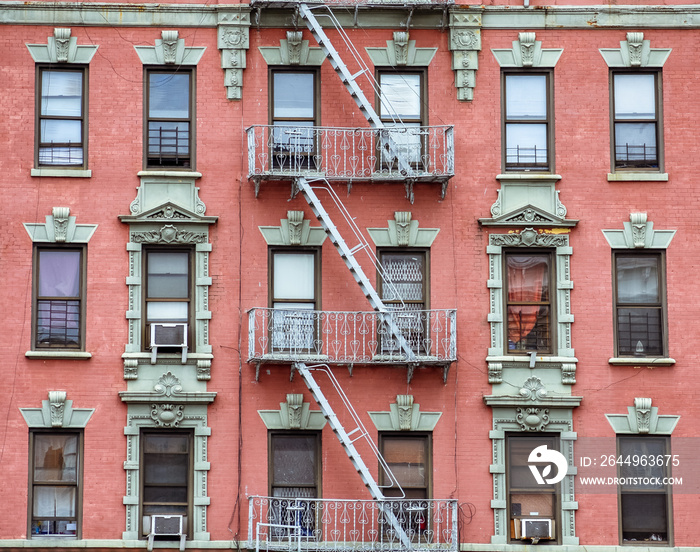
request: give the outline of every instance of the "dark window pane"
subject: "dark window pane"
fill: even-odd
[[[277,486],[316,485],[317,472],[316,457],[316,437],[312,435],[302,435],[294,436],[274,435],[272,439],[273,485]]]
[[[657,534],[663,540],[667,540],[668,523],[667,518],[667,494],[644,494],[634,493],[621,495],[621,501],[623,536],[624,540],[635,539],[640,541],[649,540],[652,534]]]
[[[660,308],[617,308],[617,315],[619,352],[623,355],[637,355],[642,356],[663,354],[662,327],[662,312]]]
[[[427,488],[428,480],[428,445],[426,437],[412,438],[384,437],[382,454],[389,467],[401,486]]]
[[[163,487],[157,486],[155,487],[145,486],[143,501],[150,503],[187,503],[187,487],[181,487],[171,486]]]
[[[188,477],[188,471],[189,463],[187,454],[148,454],[144,456],[145,463],[144,476],[145,484],[159,484],[186,485]]]

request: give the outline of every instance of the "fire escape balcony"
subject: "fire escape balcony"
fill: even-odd
[[[388,126],[382,129],[267,125],[255,125],[247,128],[249,172],[247,176],[259,186],[260,180],[287,180],[301,176],[311,179],[322,178],[331,181],[353,181],[402,182],[408,179],[418,182],[439,182],[445,187],[447,182],[454,174],[454,143],[452,126]],[[404,163],[396,162],[399,155]]]
[[[264,363],[322,362],[330,364],[353,365],[407,364],[407,358],[386,324],[387,317],[391,316],[416,357],[414,362],[423,366],[438,366],[447,367],[457,359],[456,344],[456,309],[422,310],[398,310],[390,313],[274,309],[270,308],[254,308],[249,310],[249,343],[248,362],[259,364]]]
[[[249,496],[248,548],[257,551],[336,551],[340,552],[361,551],[403,551],[408,549],[387,519],[387,513],[392,512],[411,543],[410,549],[415,552],[441,551],[458,552],[458,506],[456,500],[392,499],[378,500],[348,500],[305,498],[286,498]]]

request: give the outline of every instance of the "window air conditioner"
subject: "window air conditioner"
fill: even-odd
[[[182,349],[182,363],[185,364],[187,357],[187,336],[188,332],[186,323],[150,323],[151,335],[151,347],[152,353],[151,360],[151,364],[155,364],[157,355],[157,351],[159,347],[176,347]]]
[[[521,539],[531,539],[535,542],[542,539],[552,539],[553,527],[553,520],[540,518],[520,519],[521,525]]]
[[[183,551],[184,549],[186,535],[184,532],[184,523],[185,517],[182,515],[151,515],[150,526],[150,532],[148,536],[148,551],[152,550],[154,537],[161,536],[178,537],[180,540],[180,550]]]

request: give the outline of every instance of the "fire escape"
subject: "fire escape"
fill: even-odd
[[[280,519],[280,505],[274,508],[270,497],[250,497],[249,526],[249,547],[267,550],[457,550],[457,509],[455,501],[390,499],[385,497],[354,444],[360,440],[376,455],[387,485],[401,490],[328,365],[396,365],[407,366],[409,383],[416,367],[433,366],[443,369],[443,382],[456,356],[456,312],[452,309],[421,311],[405,309],[406,305],[386,305],[354,256],[363,251],[376,267],[385,287],[392,287],[391,278],[378,262],[363,234],[332,188],[330,182],[384,182],[404,183],[408,200],[413,201],[413,184],[423,182],[440,184],[442,198],[454,170],[453,127],[418,127],[404,125],[398,116],[389,124],[380,118],[356,81],[363,74],[377,91],[376,83],[331,10],[321,5],[293,4],[369,125],[359,128],[252,126],[247,129],[249,177],[254,183],[257,197],[262,181],[291,181],[293,195],[301,193],[372,308],[370,312],[308,311],[254,308],[249,311],[249,362],[256,364],[256,378],[263,363],[292,363],[292,375],[299,373],[371,495],[372,501],[330,501],[323,499],[291,499],[283,504],[284,520]],[[356,427],[346,432],[313,374],[328,377]],[[315,12],[320,9],[331,22],[360,69],[353,74],[327,36]],[[340,215],[351,232],[354,245],[349,246],[318,195],[329,198],[327,205]]]

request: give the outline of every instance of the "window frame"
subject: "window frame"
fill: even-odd
[[[394,121],[390,116],[383,113],[383,105],[381,101],[381,79],[383,75],[418,75],[420,78],[420,114],[418,118],[406,119],[401,120],[405,123],[418,123],[420,127],[428,126],[429,109],[428,108],[428,75],[427,68],[414,68],[402,70],[390,67],[377,67],[375,70],[375,77],[377,84],[377,88],[375,96],[375,102],[377,107],[376,111],[383,123],[393,123]]]
[[[269,97],[268,107],[269,123],[272,127],[276,121],[288,121],[292,122],[303,121],[307,121],[312,122],[312,126],[320,126],[321,105],[320,100],[320,94],[321,90],[320,83],[320,76],[318,68],[312,68],[304,66],[280,67],[270,66],[268,69],[269,74],[268,81],[268,99]],[[275,74],[291,74],[296,73],[311,74],[313,78],[312,89],[313,87],[314,100],[312,103],[313,113],[313,117],[275,117],[275,110],[274,96],[275,88]]]
[[[85,351],[86,333],[86,308],[87,286],[87,246],[78,244],[54,245],[56,244],[47,245],[43,243],[35,243],[33,249],[33,282],[32,305],[32,350],[37,351],[57,350],[70,351]],[[78,281],[79,289],[79,295],[70,298],[64,297],[51,298],[39,295],[40,271],[40,257],[42,251],[74,251],[80,253],[79,269],[80,273]],[[42,345],[38,343],[39,305],[39,301],[53,301],[52,300],[79,301],[79,313],[80,319],[78,325],[78,344],[74,346],[63,345]]]
[[[561,451],[560,435],[555,433],[535,433],[531,434],[517,433],[507,433],[505,442],[506,496],[508,523],[507,542],[511,544],[526,542],[521,538],[516,538],[514,531],[516,520],[537,518],[541,517],[522,513],[516,514],[513,505],[513,495],[541,495],[545,493],[552,496],[552,517],[541,516],[542,519],[552,519],[554,523],[553,539],[544,541],[552,546],[561,543],[561,495],[561,486],[563,482],[541,485],[534,487],[535,491],[528,487],[514,487],[512,481],[514,469],[513,469],[511,453],[514,446],[514,441],[520,441],[524,443],[529,440],[533,441],[532,450],[538,446],[545,445],[551,450]]]
[[[161,515],[185,515],[185,522],[183,531],[187,536],[187,540],[191,540],[193,521],[194,473],[194,458],[195,454],[194,445],[194,429],[165,429],[153,427],[142,427],[139,433],[139,514],[140,526],[139,535],[141,539],[147,538],[148,534],[145,530],[144,521],[144,516]],[[187,503],[185,507],[186,514],[175,513],[169,514],[165,512],[155,513],[145,513],[145,506],[146,470],[147,466],[146,462],[145,441],[148,435],[153,435],[170,437],[175,436],[186,436],[188,446],[187,457]],[[176,503],[160,503],[167,505]]]
[[[40,429],[29,429],[29,444],[28,451],[29,455],[28,484],[28,495],[27,504],[28,508],[27,523],[27,539],[35,539],[57,538],[64,539],[77,540],[82,538],[82,506],[84,447],[84,432],[79,429]],[[76,531],[75,535],[62,536],[53,534],[44,536],[33,534],[34,518],[43,518],[47,516],[34,516],[34,499],[35,487],[44,485],[40,482],[35,481],[35,448],[37,435],[71,435],[77,437],[77,466],[75,483],[60,485],[67,487],[75,487],[75,515]],[[60,486],[53,482],[45,482],[47,486]]]
[[[315,305],[313,309],[317,311],[321,310],[321,247],[304,247],[272,246],[268,248],[268,304],[270,309],[275,309],[275,303],[307,303]],[[302,299],[278,298],[274,296],[275,258],[275,254],[312,254],[314,258],[314,297],[313,301]]]
[[[425,497],[408,498],[405,500],[431,500],[433,495],[433,485],[434,481],[433,466],[433,437],[432,432],[402,431],[380,431],[378,435],[378,449],[382,458],[386,462],[385,450],[386,442],[394,439],[413,440],[417,441],[422,440],[425,444],[425,476],[426,482],[425,486],[413,486],[403,485],[398,481],[404,491],[409,490],[425,490]],[[378,470],[379,476],[378,483],[381,488],[388,484],[385,472],[380,463]],[[393,498],[387,495],[388,488],[384,488],[383,492],[386,498]]]
[[[533,172],[546,173],[553,173],[555,169],[555,141],[554,90],[554,69],[540,68],[535,68],[531,70],[525,70],[521,68],[515,69],[501,69],[501,162],[503,171],[509,173]],[[507,111],[507,79],[511,76],[545,76],[545,104],[547,112],[545,119],[533,120],[518,118],[509,118]],[[507,149],[508,137],[507,128],[509,124],[530,124],[545,125],[547,159],[546,166],[534,164],[519,164],[508,163],[508,153]]]
[[[143,105],[143,166],[145,170],[161,170],[192,171],[196,170],[196,127],[197,123],[196,106],[196,66],[178,66],[174,70],[167,66],[144,66],[143,71],[144,92]],[[188,95],[189,93],[188,105],[189,117],[182,118],[150,117],[150,75],[158,73],[165,74],[189,74],[189,80]],[[189,126],[187,162],[173,164],[152,163],[149,151],[149,133],[150,123],[159,121],[179,123],[185,121]]]
[[[663,112],[662,91],[663,87],[662,70],[658,68],[628,69],[616,67],[610,69],[609,74],[610,143],[611,151],[611,167],[613,173],[623,172],[641,172],[664,173]],[[617,119],[615,103],[615,79],[616,75],[654,75],[654,91],[655,119]],[[656,166],[646,167],[639,165],[623,166],[618,164],[616,153],[616,127],[618,123],[648,123],[653,121],[655,127],[656,149]]]
[[[89,73],[87,65],[76,64],[62,65],[37,63],[35,71],[35,118],[34,153],[34,168],[39,169],[64,170],[84,170],[88,168],[88,144],[89,140],[88,127],[88,77]],[[42,115],[42,88],[44,77],[44,73],[49,71],[71,73],[81,73],[82,77],[81,97],[81,117]],[[82,152],[82,164],[59,164],[41,163],[40,149],[54,147],[45,144],[41,140],[42,120],[57,120],[80,121],[81,140],[80,145]],[[56,147],[69,147],[69,142]]]
[[[616,358],[637,358],[637,354],[622,354],[620,344],[620,334],[618,310],[626,308],[653,308],[660,311],[660,332],[659,339],[662,351],[658,354],[645,354],[639,358],[667,358],[669,354],[668,343],[667,283],[666,273],[665,250],[618,250],[612,249],[612,258],[613,302],[614,353]],[[638,257],[655,257],[657,262],[659,302],[654,304],[648,303],[620,303],[618,299],[619,286],[618,279],[617,260],[621,257],[633,258]]]
[[[526,250],[520,249],[508,249],[503,252],[503,295],[504,307],[503,318],[505,355],[527,355],[535,351],[539,355],[557,355],[557,329],[556,278],[556,257],[554,251],[543,249]],[[510,301],[508,297],[509,286],[508,269],[508,260],[509,256],[519,256],[546,257],[548,261],[549,300],[532,302],[518,301]],[[549,346],[546,350],[534,349],[522,350],[509,348],[509,309],[510,305],[517,306],[536,305],[549,306]]]
[[[667,484],[661,489],[624,490],[622,485],[618,483],[617,489],[618,501],[618,524],[620,545],[629,546],[648,546],[653,543],[662,546],[673,546],[673,506],[672,487]],[[662,541],[630,540],[624,540],[625,531],[623,513],[623,498],[625,494],[638,497],[634,500],[639,500],[641,495],[664,495],[667,539]],[[617,458],[626,457],[628,453],[623,446],[622,441],[627,440],[664,442],[664,455],[670,454],[671,448],[670,436],[666,435],[617,434]],[[619,480],[626,477],[635,477],[624,470],[629,468],[622,463],[617,463],[617,473]],[[670,464],[661,466],[663,477],[670,477],[672,469]]]
[[[143,267],[142,328],[142,350],[147,351],[151,350],[150,339],[151,334],[148,313],[148,302],[181,302],[187,304],[187,342],[189,351],[194,351],[194,314],[196,299],[194,286],[195,282],[194,274],[195,268],[195,252],[193,247],[184,246],[184,247],[155,246],[143,248]],[[188,253],[188,281],[187,285],[188,293],[187,299],[177,298],[149,298],[149,257],[150,253]],[[181,348],[159,347],[159,354],[176,353],[180,354]]]
[[[274,479],[274,442],[276,437],[308,437],[313,438],[315,449],[314,453],[316,465],[315,474],[315,485],[312,486],[304,484],[295,486],[301,488],[314,488],[316,491],[316,498],[322,498],[322,475],[323,471],[322,460],[322,435],[321,431],[296,430],[268,430],[268,489],[270,497],[274,497],[274,488],[290,487],[290,485],[276,485]]]
[[[377,273],[377,290],[380,297],[385,305],[401,304],[401,301],[385,299],[383,289],[384,283],[384,279],[382,275],[383,268],[383,255],[390,254],[421,255],[423,258],[423,269],[424,273],[423,277],[422,286],[423,301],[409,300],[403,299],[404,304],[423,304],[422,310],[430,310],[430,248],[382,247],[377,249],[377,258],[379,262],[379,266],[382,267]]]

